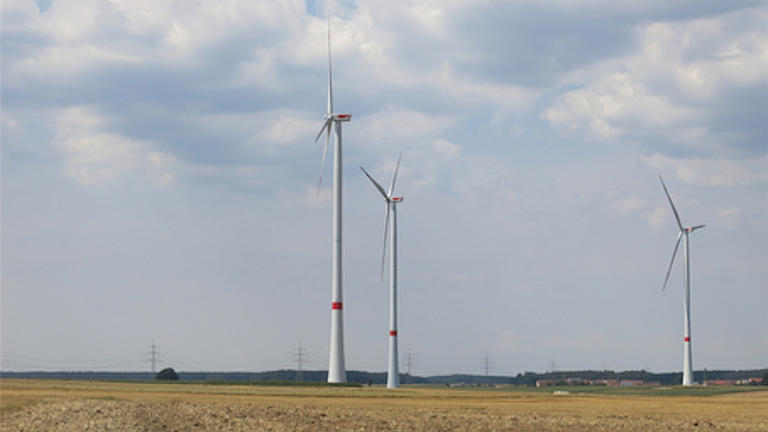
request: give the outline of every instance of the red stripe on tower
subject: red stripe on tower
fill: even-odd
[[[684,340],[686,342],[690,342],[690,337],[685,337]]]
[[[332,310],[341,310],[342,308],[342,302],[333,302],[332,305]]]
[[[395,330],[390,330],[389,335],[392,336],[397,336],[397,331]]]

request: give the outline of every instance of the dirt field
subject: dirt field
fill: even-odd
[[[367,388],[220,386],[196,384],[115,383],[74,381],[0,380],[0,428],[3,432],[22,431],[467,431],[768,431],[768,391],[706,396],[680,396],[540,393],[510,389],[494,390],[467,390],[432,388],[405,388],[394,390]]]

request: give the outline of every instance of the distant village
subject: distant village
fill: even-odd
[[[639,387],[643,386],[648,387],[661,386],[660,381],[647,381],[635,379],[595,379],[593,380],[576,377],[561,379],[541,379],[536,381],[536,387],[543,387],[569,385],[574,386],[595,386],[618,387]],[[708,386],[729,386],[752,385],[758,385],[762,384],[763,378],[759,377],[754,377],[735,380],[725,379],[705,380],[701,385]]]

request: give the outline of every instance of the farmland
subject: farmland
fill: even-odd
[[[0,431],[75,431],[90,430],[107,431],[308,431],[339,430],[362,431],[446,431],[457,430],[480,431],[492,430],[507,431],[606,431],[691,430],[768,431],[768,391],[748,391],[732,388],[717,388],[630,390],[619,389],[585,393],[572,387],[567,394],[520,388],[484,389],[454,389],[431,387],[406,387],[394,391],[376,387],[371,388],[297,387],[163,383],[102,382],[4,379],[0,383]]]

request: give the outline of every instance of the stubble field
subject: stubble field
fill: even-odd
[[[768,391],[744,392],[727,394],[716,391],[687,393],[678,389],[664,390],[634,394],[618,392],[557,394],[515,389],[458,389],[405,387],[397,390],[378,388],[277,387],[232,385],[16,380],[0,380],[0,431],[436,431],[768,431]]]

